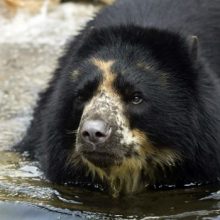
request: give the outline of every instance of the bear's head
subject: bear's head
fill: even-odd
[[[97,30],[92,30],[75,53],[74,68],[68,68],[68,91],[73,102],[72,113],[74,120],[67,120],[74,134],[74,140],[72,144],[72,150],[69,156],[68,163],[74,166],[84,166],[87,174],[108,183],[115,196],[120,192],[130,193],[140,191],[143,187],[157,183],[172,183],[173,172],[177,173],[187,157],[193,157],[196,138],[197,123],[195,118],[197,106],[197,79],[196,68],[197,50],[195,37],[187,38],[166,31],[151,29],[145,29],[132,26],[130,27],[120,27]]]

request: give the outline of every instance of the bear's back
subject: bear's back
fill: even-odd
[[[131,24],[143,27],[150,27],[169,30],[187,35],[194,35],[198,37],[201,50],[201,55],[205,58],[213,71],[218,73],[220,68],[220,28],[219,24],[220,16],[220,5],[219,0],[214,0],[210,1],[204,0],[142,0],[119,0],[114,5],[103,10],[95,19],[91,24],[96,28],[112,26],[128,25]]]

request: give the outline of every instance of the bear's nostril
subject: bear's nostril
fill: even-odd
[[[102,138],[100,137],[106,137],[104,136],[108,135],[100,132],[97,132],[95,133],[96,137],[100,138],[98,137]]]
[[[82,134],[82,136],[87,137],[89,137],[90,136],[89,132],[85,131],[83,131]]]
[[[95,144],[103,143],[107,141],[110,136],[111,132],[111,130],[110,128],[105,121],[101,120],[89,120],[84,122],[81,128],[81,136],[83,141]]]

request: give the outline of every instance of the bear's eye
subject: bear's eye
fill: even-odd
[[[82,103],[87,101],[88,97],[86,97],[82,95],[77,95],[76,100],[78,103]]]
[[[137,105],[142,103],[143,102],[143,98],[142,98],[141,94],[137,93],[134,93],[131,100],[132,104]]]
[[[76,101],[81,102],[84,100],[83,96],[79,95],[76,97]]]

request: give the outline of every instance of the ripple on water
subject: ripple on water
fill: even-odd
[[[215,187],[192,187],[183,189],[179,189],[154,191],[150,191],[134,196],[129,196],[116,199],[110,198],[107,194],[100,192],[94,192],[76,187],[60,186],[51,183],[45,179],[36,162],[29,161],[27,157],[18,154],[14,152],[1,152],[0,157],[0,213],[6,220],[11,219],[15,216],[21,219],[25,216],[28,220],[36,219],[129,219],[208,219],[220,216],[220,191]]]

